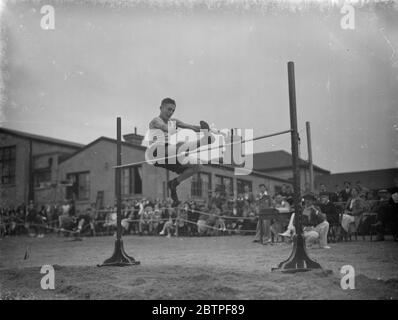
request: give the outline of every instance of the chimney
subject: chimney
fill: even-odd
[[[124,138],[125,142],[130,143],[134,145],[142,146],[141,145],[142,141],[144,137],[144,136],[137,134],[137,127],[134,127],[134,133],[127,134],[123,135],[123,140]]]

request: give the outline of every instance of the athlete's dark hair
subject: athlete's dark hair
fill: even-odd
[[[176,103],[175,100],[174,100],[170,98],[165,98],[161,101],[161,105],[168,104],[174,104],[176,107]]]

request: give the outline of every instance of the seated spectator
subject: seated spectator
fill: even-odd
[[[334,203],[339,202],[339,196],[340,192],[339,189],[340,191],[339,185],[335,185],[335,190],[334,192],[330,192],[329,199],[330,201]]]
[[[197,223],[199,218],[199,214],[200,214],[198,210],[199,208],[195,203],[191,201],[189,204],[188,209],[188,214],[187,218],[189,222],[187,225],[188,231],[188,235],[193,236],[191,235],[196,235],[197,231]]]
[[[221,215],[225,223],[225,228],[224,232],[228,232],[228,234],[231,234],[233,220],[235,220],[231,218],[233,217],[233,213],[232,209],[229,208],[228,202],[224,202],[221,209]]]
[[[57,208],[56,208],[55,204],[48,204],[46,207],[46,212],[47,222],[48,226],[52,229],[56,229],[57,228],[58,220]]]
[[[145,205],[141,210],[139,214],[139,235],[143,235],[144,232],[152,233],[152,224],[150,223],[152,218],[153,209],[149,202],[144,201]]]
[[[198,211],[200,211],[201,212],[198,219],[197,224],[197,232],[199,236],[201,236],[210,235],[210,231],[208,227],[207,222],[209,216],[206,212],[205,214],[206,207],[202,205],[203,206],[200,206]]]
[[[303,221],[302,219],[304,235],[306,241],[310,244],[315,241],[319,241],[320,248],[326,249],[330,248],[327,243],[327,237],[329,229],[329,224],[327,220],[326,214],[322,213],[319,207],[315,206],[316,197],[311,193],[304,196],[305,206],[303,212]]]
[[[244,192],[242,196],[243,196],[243,201],[246,201],[250,203],[248,204],[252,204],[253,203],[255,199],[253,193],[254,192],[251,192],[249,187],[250,186],[246,185],[244,187]]]
[[[257,224],[257,217],[255,208],[249,201],[245,201],[245,203],[243,208],[242,219],[241,218],[242,222],[241,229],[238,230],[243,230],[243,234],[246,235],[251,233],[251,231],[255,232]]]
[[[363,217],[363,213],[368,209],[368,207],[365,200],[360,197],[360,193],[358,188],[354,187],[351,191],[351,198],[347,202],[345,210],[343,216],[342,214],[342,219],[341,223],[343,230],[349,234],[359,231],[358,230]]]
[[[288,212],[290,211],[290,207],[289,203],[285,200],[281,194],[277,194],[273,203],[273,207],[279,211],[280,212]]]
[[[392,194],[387,190],[380,190],[379,193],[380,197],[380,201],[378,205],[373,209],[377,214],[377,221],[375,225],[377,234],[376,241],[384,241],[384,237],[387,229],[389,227],[394,239],[394,241],[398,241],[398,191]]]
[[[16,212],[14,208],[12,207],[7,210],[3,210],[3,212],[0,212],[1,217],[2,215],[3,221],[3,226],[4,230],[3,231],[3,235],[15,235],[16,231],[17,222],[16,221]]]
[[[162,231],[158,234],[163,235],[167,234],[167,237],[170,238],[175,231],[175,222],[177,214],[176,213],[176,208],[169,207],[165,210],[167,210],[168,219],[165,223],[162,230]]]
[[[38,238],[43,238],[46,229],[47,215],[45,206],[43,205],[38,213],[37,212],[36,218],[36,222],[38,233]]]
[[[319,193],[326,193],[327,191],[325,184],[321,183],[319,187]]]
[[[16,235],[23,234],[25,231],[26,233],[25,224],[25,212],[26,210],[24,205],[22,205],[17,207],[15,219],[16,224],[15,231]]]
[[[179,208],[178,209],[177,216],[175,224],[176,232],[175,230],[175,235],[178,236],[187,236],[188,234],[188,213],[187,209],[188,209],[185,205],[187,204],[185,204]]]
[[[4,210],[0,208],[0,237],[1,237],[0,239],[6,236],[6,227],[5,214],[5,210],[3,211]]]
[[[289,203],[290,206],[293,206],[293,196],[294,192],[293,191],[292,186],[288,185],[286,188],[287,192],[286,190],[286,195],[284,196],[285,200]]]
[[[32,237],[36,236],[38,233],[38,229],[36,224],[37,222],[37,212],[35,207],[33,201],[31,201],[28,206],[27,210],[26,219],[26,227],[28,231],[29,236]]]
[[[281,187],[281,189],[279,193],[280,195],[281,193],[282,197],[286,198],[288,195],[288,191],[286,183],[285,185],[284,183]]]
[[[330,198],[330,193],[328,192],[321,192],[320,195],[320,202],[318,205],[322,213],[326,214],[326,218],[329,223],[331,232],[331,234],[334,238],[338,238],[340,235],[340,226],[341,228],[340,221],[340,210],[330,201],[329,196]]]
[[[106,232],[108,235],[115,231],[117,226],[117,210],[115,206],[113,209],[110,207],[109,207],[105,216],[105,221],[103,224],[103,226],[106,230]]]
[[[304,200],[304,208],[302,214],[302,220],[303,232],[306,243],[310,246],[316,242],[320,242],[319,243],[320,248],[326,249],[330,249],[327,243],[327,237],[329,229],[329,224],[326,219],[326,214],[322,213],[319,207],[315,206],[316,197],[312,193],[308,193],[303,196]],[[295,232],[295,228],[294,223],[295,214],[293,212],[288,226],[287,231],[280,235],[289,237],[293,236]]]
[[[223,190],[222,186],[218,186],[215,191],[213,197],[211,197],[209,207],[212,207],[213,203],[214,204],[219,208],[221,209],[221,206],[224,201],[225,203],[225,199],[223,196]]]
[[[155,235],[159,233],[159,229],[161,226],[162,212],[161,212],[159,203],[156,203],[153,210],[152,215],[149,222],[150,224],[150,233]]]
[[[290,204],[283,198],[281,194],[277,194],[273,203],[273,207],[279,211],[277,212],[284,213],[290,212]],[[271,223],[270,230],[273,236],[278,236],[282,231],[285,224],[286,226],[286,222],[281,220],[281,218],[280,218],[276,220],[275,219],[271,220]]]
[[[103,235],[104,233],[104,225],[108,211],[105,207],[100,207],[99,209],[94,212],[94,223],[96,234],[100,234]]]
[[[340,197],[342,202],[347,202],[351,196],[351,183],[349,181],[345,181],[344,184],[344,189],[340,192],[339,197]]]
[[[78,221],[77,230],[75,230],[79,233],[83,233],[87,228],[89,231],[91,236],[95,236],[95,228],[94,221],[95,217],[94,212],[93,212],[91,207],[87,207],[85,211],[78,216]]]

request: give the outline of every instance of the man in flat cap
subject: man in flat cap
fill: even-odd
[[[329,224],[326,218],[326,214],[322,213],[319,207],[315,206],[316,198],[313,193],[307,193],[303,196],[304,202],[304,208],[302,214],[302,223],[304,235],[305,240],[307,245],[311,245],[315,242],[319,240],[319,244],[320,248],[325,249],[330,249],[327,243],[327,237],[329,229]],[[281,234],[282,236],[293,235],[295,231],[294,222],[294,212],[291,217],[288,229],[285,233]]]

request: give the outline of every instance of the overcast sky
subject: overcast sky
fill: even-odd
[[[179,2],[168,2],[169,6],[141,5],[108,6],[88,1],[65,4],[60,1],[27,1],[4,5],[2,15],[2,68],[5,89],[0,114],[1,126],[86,144],[101,136],[115,137],[116,116],[122,116],[123,133],[133,132],[135,125],[140,133],[144,133],[150,120],[158,115],[160,100],[166,96],[177,100],[176,118],[196,125],[202,118],[221,128],[253,128],[255,136],[290,129],[287,77],[287,61],[295,61],[298,119],[302,142],[301,157],[307,159],[305,121],[311,122],[314,164],[333,172],[355,171],[396,167],[398,163],[398,5],[355,7],[355,30],[342,30],[340,7],[329,9],[319,7],[294,10],[293,6],[252,6],[245,9],[232,4],[210,9],[203,6],[176,7]],[[290,137],[285,135],[255,143],[255,151],[290,150]],[[40,5],[50,3],[55,7],[55,30],[43,30],[40,26]]]

